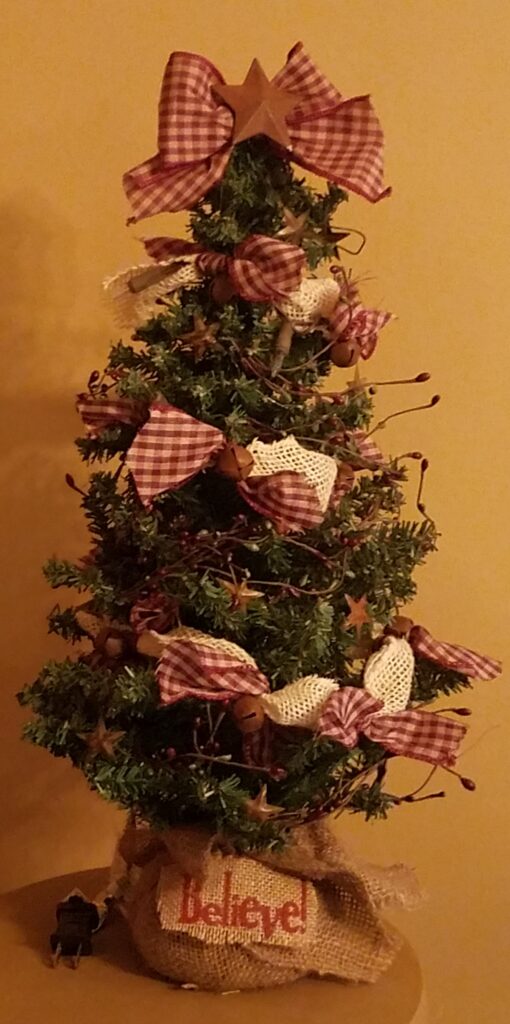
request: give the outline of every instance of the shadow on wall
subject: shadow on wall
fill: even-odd
[[[65,657],[64,642],[47,636],[45,616],[57,599],[66,604],[66,592],[51,593],[41,574],[41,566],[51,554],[77,558],[89,549],[78,496],[65,485],[65,472],[71,472],[78,481],[86,475],[72,443],[80,428],[74,408],[74,395],[91,368],[90,335],[83,316],[76,315],[78,296],[74,235],[64,223],[48,222],[48,211],[41,199],[31,201],[29,215],[21,205],[2,211],[3,244],[6,255],[5,272],[0,279],[0,322],[3,341],[0,380],[1,407],[0,484],[3,500],[0,508],[3,626],[8,642],[1,647],[1,713],[3,725],[1,779],[4,819],[10,822],[9,835],[0,835],[0,859],[6,876],[0,881],[4,888],[76,866],[85,866],[97,862],[94,852],[94,834],[108,833],[105,851],[111,847],[109,824],[115,813],[97,797],[89,796],[82,778],[67,763],[54,761],[47,753],[26,745],[19,750],[21,723],[25,717],[14,698],[17,691],[34,678],[42,663],[52,657]],[[101,848],[98,858],[107,859]],[[67,849],[67,835],[73,836]]]

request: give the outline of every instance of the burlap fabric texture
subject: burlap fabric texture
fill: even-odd
[[[355,981],[374,982],[389,967],[399,947],[398,935],[380,919],[379,911],[391,905],[411,909],[420,899],[413,872],[401,865],[381,869],[355,862],[323,823],[295,828],[292,842],[280,853],[265,853],[247,857],[236,856],[217,838],[199,827],[174,827],[163,833],[155,833],[145,826],[128,825],[119,843],[118,852],[127,866],[127,881],[123,889],[122,908],[129,923],[134,942],[147,964],[158,973],[181,984],[193,984],[204,990],[243,990],[280,985],[311,975]],[[206,903],[204,893],[222,900],[227,878],[238,894],[228,896],[234,907],[229,927],[221,923],[220,903]],[[185,924],[178,923],[177,909],[185,891],[195,893],[188,907],[202,907],[203,916],[184,914]],[[239,907],[244,908],[244,919],[235,916]],[[288,925],[285,932],[273,923]],[[261,936],[269,919],[272,923]]]

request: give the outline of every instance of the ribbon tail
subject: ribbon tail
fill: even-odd
[[[336,107],[325,113],[300,119],[298,112],[293,112],[288,119],[289,132],[291,137],[293,161],[334,183],[375,203],[391,194],[391,188],[383,185],[383,132],[369,96],[358,96],[338,103]]]
[[[451,670],[456,671],[469,677],[484,680],[493,680],[501,673],[502,667],[501,662],[488,656],[479,654],[465,647],[437,640],[423,626],[415,626],[411,629],[409,640],[415,652],[423,657]]]
[[[466,733],[466,727],[440,715],[419,710],[411,710],[388,714],[378,714],[373,716],[367,724],[364,731],[367,737],[378,743],[393,754],[425,761],[431,764],[448,767],[455,764],[459,745]]]
[[[230,145],[205,160],[174,167],[166,165],[159,154],[125,173],[123,177],[123,186],[133,211],[130,223],[136,223],[145,218],[163,212],[175,212],[192,207],[222,178],[230,156]]]

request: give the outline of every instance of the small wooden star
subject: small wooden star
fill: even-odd
[[[245,805],[246,814],[251,819],[263,822],[281,813],[285,810],[283,807],[267,804],[267,787],[265,784],[261,789],[258,795],[254,798],[246,800]]]
[[[285,118],[300,101],[300,96],[272,85],[259,63],[255,58],[242,85],[215,85],[213,90],[233,111],[235,119],[232,141],[237,143],[256,135],[262,134],[288,149],[292,146]]]
[[[192,350],[196,362],[200,360],[208,348],[217,347],[216,335],[220,326],[219,322],[208,324],[198,315],[194,313],[193,320],[194,325],[192,330],[186,333],[181,335],[180,339],[186,347]]]
[[[232,596],[232,602],[231,606],[233,610],[245,610],[251,601],[265,596],[263,592],[249,589],[249,584],[245,579],[241,583],[222,580],[221,583],[224,588],[229,591]]]
[[[325,242],[330,243],[336,246],[339,241],[341,241],[350,235],[350,232],[346,230],[337,230],[331,227],[328,220],[326,220],[321,231],[322,237]]]
[[[362,377],[359,364],[356,364],[353,379],[347,382],[347,390],[350,392],[358,392],[365,391],[369,387],[370,383],[367,378]]]
[[[284,227],[277,232],[277,237],[284,239],[289,242],[300,246],[307,229],[308,213],[305,212],[298,215],[294,214],[290,209],[284,208],[283,212],[284,222]]]
[[[125,731],[115,731],[107,729],[103,719],[100,719],[95,729],[91,733],[78,734],[80,738],[86,742],[90,756],[94,756],[100,754],[111,760],[115,758],[115,746],[120,739],[125,735]]]
[[[365,594],[358,600],[357,600],[346,594],[345,597],[350,609],[348,616],[344,619],[344,626],[348,628],[354,626],[358,635],[359,635],[362,626],[367,623],[370,623],[371,619],[370,614],[367,609],[367,598]]]

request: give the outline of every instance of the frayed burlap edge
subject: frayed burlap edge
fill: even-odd
[[[400,944],[399,936],[380,919],[379,909],[392,906],[411,908],[419,902],[419,892],[413,872],[402,865],[382,869],[356,861],[323,823],[295,828],[292,842],[280,853],[259,853],[253,857],[275,870],[313,881],[318,901],[317,932],[313,941],[302,947],[284,947],[262,942],[214,945],[193,937],[182,931],[164,930],[159,915],[161,869],[169,863],[198,879],[204,875],[210,862],[212,850],[232,851],[224,840],[199,827],[174,827],[163,833],[156,833],[143,824],[128,824],[117,849],[127,866],[130,883],[124,887],[123,906],[137,948],[151,969],[172,980],[210,990],[247,989],[276,986],[308,976],[323,976],[352,981],[375,982],[391,964]]]

